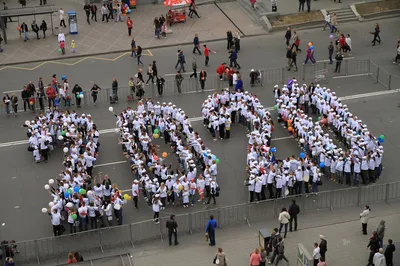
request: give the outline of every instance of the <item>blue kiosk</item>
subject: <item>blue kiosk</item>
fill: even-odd
[[[69,30],[69,34],[78,34],[77,14],[76,12],[77,11],[68,11],[68,20]]]

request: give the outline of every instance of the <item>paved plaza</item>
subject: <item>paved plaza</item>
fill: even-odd
[[[56,150],[52,155],[48,164],[35,164],[30,153],[26,151],[26,131],[21,127],[24,121],[33,117],[32,113],[21,113],[17,116],[5,116],[2,109],[0,115],[0,159],[2,163],[2,176],[0,183],[0,194],[3,203],[0,210],[4,215],[0,219],[0,239],[26,240],[52,236],[50,219],[39,211],[47,206],[50,197],[43,188],[48,179],[57,175],[61,169],[62,151]],[[375,83],[371,76],[329,79],[328,86],[344,99],[352,113],[360,117],[374,135],[385,134],[384,174],[379,183],[397,181],[397,154],[400,144],[397,134],[398,130],[400,93],[387,92],[384,86]],[[117,53],[94,58],[70,59],[54,62],[31,63],[0,68],[1,92],[19,93],[20,89],[31,80],[35,83],[40,75],[49,83],[52,74],[68,76],[70,85],[79,84],[88,91],[95,82],[102,88],[109,88],[114,77],[118,78],[121,87],[127,86],[129,78],[137,72],[136,61],[127,54]],[[200,123],[201,104],[212,91],[196,93],[185,94],[180,97],[170,96],[156,99],[163,102],[171,102],[183,109],[192,120],[192,125],[221,161],[218,167],[218,177],[222,191],[217,203],[220,207],[248,202],[248,192],[244,186],[247,139],[245,129],[233,125],[231,140],[213,142],[208,130]],[[365,251],[366,238],[361,235],[358,220],[359,208],[353,208],[320,214],[317,210],[313,215],[308,214],[300,227],[300,231],[289,235],[287,240],[288,258],[294,263],[297,243],[302,243],[310,250],[313,242],[322,231],[327,236],[330,246],[328,255],[334,257],[344,254],[339,260],[328,261],[328,265],[344,265],[350,258],[354,266],[365,264],[368,255]],[[160,41],[177,46],[147,49],[143,59],[145,66],[155,60],[161,73],[169,83],[175,76],[176,49],[185,50],[188,72],[193,57],[197,58],[199,67],[207,70],[210,77],[214,77],[216,68],[220,63],[228,60],[225,41],[217,41],[209,43],[210,48],[218,53],[211,55],[211,65],[206,69],[203,64],[204,56],[192,56],[192,45],[178,45],[192,40],[194,32],[199,32],[201,42],[217,38],[225,38],[225,30],[233,25],[214,5],[202,5],[199,10],[213,18],[206,21],[196,21],[176,26],[178,30],[171,35],[176,37]],[[97,106],[86,106],[78,112],[91,114],[100,131],[101,152],[94,173],[108,173],[114,182],[122,189],[129,190],[131,186],[132,176],[114,132],[115,118],[108,110],[108,104],[104,103]],[[191,236],[181,236],[181,248],[169,250],[165,243],[152,243],[140,245],[134,250],[129,251],[133,256],[134,265],[187,265],[186,260],[191,259],[194,265],[211,265],[214,250],[205,245],[202,233]],[[399,65],[392,65],[398,31],[391,26],[399,24],[400,19],[381,20],[383,44],[371,48],[369,31],[373,29],[373,22],[342,25],[341,30],[352,35],[354,51],[350,60],[370,59],[387,71],[400,76]],[[239,60],[243,70],[284,68],[287,61],[283,33],[242,38]],[[125,24],[119,26],[110,21],[109,25],[81,26],[82,33],[76,37],[79,53],[94,53],[129,48],[129,39],[125,34]],[[217,233],[217,243],[224,248],[232,265],[245,265],[250,251],[257,246],[257,229],[262,228],[274,228],[278,223],[266,222],[237,229],[224,228]],[[13,62],[27,58],[31,60],[57,56],[52,47],[54,40],[36,40],[20,45],[21,40],[14,38],[11,58],[4,54],[0,54],[0,63]],[[399,234],[395,229],[399,222],[398,204],[381,204],[377,212],[373,206],[372,226],[382,217],[387,220],[387,236],[398,242]],[[159,40],[152,39],[151,17],[162,12],[162,7],[146,7],[141,10],[155,15],[147,17],[142,13],[133,19],[140,25],[141,32],[135,32],[143,41],[143,47],[157,46]],[[277,126],[273,136],[272,145],[276,147],[278,158],[299,154],[300,150],[296,143],[281,126]],[[317,49],[316,60],[327,60],[328,35],[319,29],[298,31],[303,45],[312,40]],[[139,211],[127,206],[124,210],[124,223],[138,222],[152,218],[152,211],[141,199]],[[273,107],[272,86],[266,85],[262,87],[249,88],[249,92],[255,92],[265,107]],[[237,14],[238,20],[247,27],[239,27],[248,35],[263,34],[262,28],[244,17]],[[187,213],[186,209],[168,207],[162,215]],[[327,190],[344,188],[327,180],[320,189]],[[114,107],[118,112],[129,104],[122,101]],[[193,211],[208,210],[200,204],[188,210]],[[76,2],[66,1],[66,8],[75,6]],[[228,3],[231,13],[236,3]],[[303,60],[304,54],[299,54],[298,63]],[[328,226],[326,221],[333,221],[336,225]],[[366,93],[378,93],[368,96],[362,96]],[[167,162],[173,162],[174,158],[167,158]],[[217,89],[213,85],[209,85],[209,89]],[[107,27],[101,36],[102,27]],[[169,149],[161,144],[162,149]]]

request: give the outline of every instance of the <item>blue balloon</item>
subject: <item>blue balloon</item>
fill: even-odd
[[[85,93],[82,92],[84,91],[80,92],[81,95]]]
[[[319,166],[321,167],[319,168],[323,168],[325,166],[324,162],[321,162]]]
[[[70,194],[67,192],[64,193],[64,198],[69,198]]]
[[[208,157],[208,155],[205,151],[203,154],[204,157]]]
[[[277,152],[276,151],[276,148],[274,146],[273,149],[272,147],[270,151],[273,153]]]
[[[80,188],[76,186],[74,188],[74,192],[77,193],[78,193]]]
[[[150,167],[152,163],[150,162],[148,162],[147,166]]]
[[[380,138],[378,138],[378,140],[380,143],[384,143],[384,139]]]
[[[216,160],[217,158],[214,154],[212,157],[212,160]]]
[[[62,76],[61,79],[64,80],[68,77],[65,76]]]
[[[304,152],[301,152],[300,154],[300,158],[304,159],[306,157]]]

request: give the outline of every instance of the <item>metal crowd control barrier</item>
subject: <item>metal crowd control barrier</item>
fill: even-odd
[[[246,203],[177,215],[175,218],[178,224],[179,234],[185,233],[190,234],[204,231],[210,215],[214,215],[220,227],[241,226],[257,222],[276,219],[282,207],[288,207],[294,197],[301,208],[301,215],[319,209],[334,210],[339,208],[359,206],[381,202],[388,203],[400,199],[400,182],[389,183],[370,186],[348,188],[298,196],[290,196],[284,199],[274,199],[253,203]],[[71,235],[66,235],[19,242],[15,243],[20,251],[15,257],[18,262],[38,262],[60,257],[64,259],[68,252],[75,251],[84,252],[93,251],[101,253],[115,248],[132,247],[137,243],[152,240],[164,240],[167,236],[167,230],[165,226],[168,217],[160,217],[160,224],[155,224],[153,220],[148,220],[124,225],[81,232]]]
[[[261,70],[261,83],[265,86],[269,86],[286,84],[290,78],[296,77],[299,83],[305,82],[306,83],[315,82],[316,78],[316,73],[327,70],[325,76],[327,82],[332,76],[333,70],[333,66],[328,64],[328,62],[318,62],[314,65],[300,65],[296,73],[293,69],[289,71],[285,68],[269,69]],[[341,75],[349,76],[356,75],[369,75],[374,77],[376,81],[381,83],[390,89],[392,87],[400,88],[400,79],[384,71],[377,66],[370,60],[345,60],[342,64],[342,70]],[[228,87],[228,80],[220,80],[214,70],[210,70],[209,75],[205,83],[205,91],[210,91],[219,90]],[[185,74],[181,87],[181,94],[187,94],[201,92],[201,87],[198,78],[191,79]],[[171,79],[166,78],[163,91],[163,96],[174,96],[178,95],[178,90],[174,77]],[[129,96],[133,96],[136,100],[137,98],[128,86],[122,86],[118,88],[118,94],[119,102],[126,104]],[[112,93],[112,88],[103,87],[99,92],[97,96],[97,103],[110,103],[110,97]],[[156,99],[158,95],[157,85],[149,83],[149,85],[144,87],[145,92],[144,97]],[[94,100],[90,91],[84,91],[84,96],[81,100],[81,107],[94,106]],[[241,77],[244,85],[244,89],[251,91],[250,82],[249,71],[241,71]],[[24,102],[21,97],[21,93],[15,93],[19,100],[18,105],[19,112],[23,108]],[[77,103],[76,97],[70,93],[72,107],[76,107]],[[40,109],[39,99],[37,97],[33,109]],[[49,107],[49,102],[45,96],[43,100],[44,107]],[[60,108],[69,108],[64,106],[64,101],[60,98]],[[29,105],[29,98],[25,103]],[[10,106],[11,111],[13,106]]]

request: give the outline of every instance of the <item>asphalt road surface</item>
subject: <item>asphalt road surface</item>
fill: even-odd
[[[27,152],[25,129],[20,126],[34,114],[26,113],[15,117],[0,116],[0,159],[2,163],[2,176],[0,185],[1,205],[0,232],[1,239],[31,239],[51,236],[52,232],[51,224],[47,215],[42,214],[40,210],[48,204],[50,197],[43,188],[48,179],[57,176],[61,168],[62,155],[60,150],[55,151],[47,164],[34,164],[31,154]],[[400,146],[400,142],[396,135],[399,129],[399,93],[386,93],[384,87],[378,84],[374,84],[372,78],[363,77],[330,80],[328,85],[344,99],[352,112],[360,117],[368,125],[371,132],[376,135],[385,134],[384,174],[380,182],[397,181],[397,150]],[[230,140],[213,142],[211,136],[199,120],[201,104],[209,93],[204,92],[184,95],[179,98],[173,97],[163,97],[162,101],[171,101],[193,118],[194,129],[198,131],[207,144],[221,161],[218,167],[218,180],[222,189],[218,202],[219,206],[236,204],[246,202],[248,197],[247,188],[242,185],[245,174],[245,165],[247,140],[245,130],[239,126],[233,126]],[[100,86],[110,84],[113,76],[126,82],[136,68],[129,56],[115,61],[84,61],[74,66],[47,64],[32,71],[9,69],[0,71],[1,91],[18,89],[30,79],[36,81],[38,76],[49,77],[54,73],[68,76],[71,84],[77,82],[88,87],[91,81],[97,82]],[[98,161],[94,172],[108,173],[113,181],[122,189],[130,189],[132,177],[120,147],[117,143],[117,136],[113,131],[115,124],[114,116],[109,112],[107,103],[78,110],[91,115],[101,131],[100,141],[102,144]],[[396,40],[393,29],[388,24],[399,22],[399,19],[381,21],[383,44],[371,48],[364,36],[371,37],[367,33],[373,23],[357,24],[343,26],[352,32],[355,59],[371,59],[392,71],[398,71],[397,66],[391,66]],[[239,61],[244,69],[257,68],[270,68],[283,67],[286,61],[284,42],[280,33],[269,36],[245,39],[242,42],[243,50],[240,54]],[[291,139],[283,128],[277,125],[272,143],[277,149],[277,157],[281,158],[292,155],[298,156],[300,151],[295,141]],[[174,74],[174,68],[176,47],[152,50],[154,56],[145,58],[145,64],[151,60],[157,60],[161,74]],[[139,210],[134,210],[130,202],[124,209],[125,223],[152,218],[152,211],[141,201]],[[324,50],[328,39],[325,32],[317,30],[299,33],[303,43],[310,39]],[[226,61],[225,42],[217,42],[209,46],[219,52],[211,58],[210,72],[214,73],[216,66],[222,61]],[[274,106],[270,87],[248,89],[256,93],[265,107]],[[200,204],[188,209],[168,207],[163,215],[204,209],[205,206]],[[325,181],[322,190],[338,189],[339,185]],[[190,62],[190,47],[186,48],[186,61]],[[114,107],[117,111],[125,107],[124,102]],[[361,94],[378,92],[375,96],[365,97]],[[172,156],[165,161],[175,163]],[[161,149],[168,149],[160,141]]]

